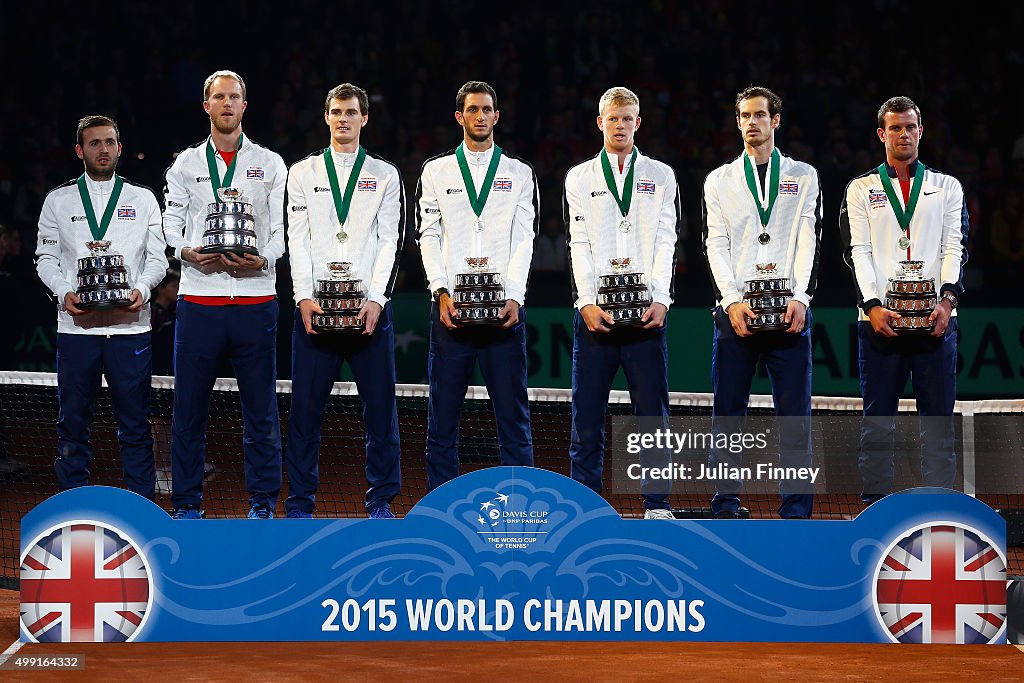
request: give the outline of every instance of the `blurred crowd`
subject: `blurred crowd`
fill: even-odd
[[[32,263],[39,209],[47,191],[82,172],[73,150],[75,121],[84,114],[110,114],[120,122],[124,151],[121,174],[161,191],[163,174],[175,152],[202,140],[209,131],[201,94],[204,77],[217,68],[236,69],[248,82],[245,132],[292,163],[323,147],[329,138],[322,117],[324,95],[335,84],[351,80],[371,93],[370,118],[363,145],[400,166],[407,189],[408,232],[397,291],[426,292],[414,236],[414,189],[422,161],[457,145],[460,131],[453,119],[455,90],[468,79],[486,79],[498,92],[497,143],[533,163],[539,178],[542,210],[528,304],[570,305],[561,198],[563,177],[571,165],[599,151],[601,139],[595,125],[598,96],[611,85],[625,85],[640,94],[642,124],[636,139],[641,150],[672,165],[677,174],[687,221],[680,245],[676,305],[710,307],[714,299],[701,252],[701,186],[706,173],[741,152],[733,111],[734,92],[753,82],[780,92],[785,106],[777,139],[781,150],[818,167],[824,192],[823,254],[817,305],[854,306],[855,297],[837,238],[837,212],[845,184],[883,159],[874,117],[879,104],[892,95],[908,95],[923,111],[922,161],[961,179],[967,194],[972,223],[965,306],[1009,304],[1024,269],[1024,130],[1003,125],[1019,98],[1024,57],[1013,30],[1023,19],[1021,7],[1001,7],[994,23],[964,12],[954,20],[937,15],[928,5],[885,0],[837,6],[785,1],[769,5],[711,0],[700,4],[645,0],[623,5],[516,4],[482,9],[449,0],[376,4],[299,0],[283,5],[254,3],[229,7],[185,2],[165,7],[155,3],[69,7],[57,17],[45,3],[6,2],[0,43],[5,63],[33,65],[11,70],[0,112],[0,224],[0,279],[41,291]]]

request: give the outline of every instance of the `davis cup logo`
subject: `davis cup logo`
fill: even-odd
[[[889,547],[879,563],[874,576],[873,599],[879,621],[894,643],[992,643],[1003,631],[1006,619],[1006,561],[1001,551],[979,531],[954,522],[923,524],[909,530]]]
[[[480,504],[480,512],[478,518],[478,523],[484,526],[496,527],[502,519],[502,514],[508,502],[509,495],[497,492],[497,495],[492,499],[486,500]]]
[[[133,640],[143,625],[152,605],[153,587],[150,569],[138,546],[123,533],[103,523],[92,521],[75,521],[46,531],[33,542],[22,557],[20,569],[21,599],[20,615],[22,627],[34,642],[121,642]]]
[[[524,496],[519,495],[517,503],[510,503],[510,496],[497,490],[493,498],[489,498],[480,503],[477,523],[483,527],[496,528],[501,524],[503,529],[510,530],[520,529],[524,532],[534,532],[538,529],[545,529],[549,522],[549,510],[535,505],[530,507],[529,500],[523,500]]]

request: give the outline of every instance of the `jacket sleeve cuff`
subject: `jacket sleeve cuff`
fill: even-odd
[[[75,288],[68,287],[62,292],[57,295],[57,299],[58,309],[62,312],[66,310],[65,303],[66,295],[72,293],[77,292]]]
[[[368,295],[368,300],[379,304],[382,308],[386,306],[389,300],[384,294],[383,292],[377,291],[371,291]]]
[[[729,306],[742,300],[742,296],[735,292],[726,294],[722,298],[720,304],[723,310],[727,310]]]
[[[137,284],[134,288],[138,290],[142,298],[142,303],[148,303],[150,300],[151,292],[150,288],[141,284]]]
[[[658,294],[652,294],[652,302],[662,304],[667,308],[671,307],[673,301],[668,295],[664,294],[656,293]]]
[[[449,289],[448,283],[445,279],[440,278],[429,281],[428,288],[431,294],[441,288]]]
[[[588,305],[596,305],[596,295],[584,295],[586,296],[581,296],[576,300],[575,305],[576,308],[581,310]]]
[[[861,306],[862,310],[867,314],[871,309],[882,305],[882,303],[879,299],[875,298],[865,301]]]
[[[525,292],[523,289],[516,287],[506,287],[506,298],[517,302],[521,307],[525,302]]]
[[[962,297],[963,287],[957,284],[953,283],[944,283],[940,289],[940,295],[947,291],[951,291],[958,299],[961,295]]]
[[[794,294],[793,299],[803,304],[806,308],[810,308],[811,297],[806,294],[806,292],[803,292]]]

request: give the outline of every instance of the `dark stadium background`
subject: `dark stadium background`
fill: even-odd
[[[777,142],[783,151],[818,166],[824,193],[823,252],[816,306],[853,306],[850,272],[842,265],[836,222],[845,182],[880,162],[882,149],[875,135],[875,110],[889,95],[906,94],[923,109],[922,160],[961,179],[969,196],[972,227],[964,306],[1017,306],[1024,260],[1024,128],[1018,126],[1024,57],[1017,30],[1023,20],[1021,6],[960,6],[953,12],[934,4],[879,0],[861,3],[745,2],[519,3],[401,2],[177,3],[45,3],[5,0],[0,21],[4,92],[0,107],[0,221],[9,231],[0,248],[0,288],[6,320],[0,327],[0,369],[52,370],[53,309],[32,265],[39,206],[48,190],[82,172],[73,152],[75,123],[81,115],[104,112],[119,119],[124,147],[120,172],[161,192],[163,172],[175,152],[204,138],[209,123],[201,108],[203,78],[217,68],[236,69],[248,83],[245,132],[293,163],[326,143],[321,104],[328,88],[347,80],[360,85],[371,94],[370,123],[364,131],[364,146],[400,165],[407,186],[408,232],[397,290],[427,297],[413,233],[413,191],[422,160],[457,145],[460,131],[453,120],[454,92],[466,79],[487,79],[500,95],[497,142],[534,163],[541,184],[542,232],[561,239],[561,184],[566,168],[600,149],[594,121],[598,96],[610,85],[626,85],[640,94],[642,125],[637,138],[640,149],[671,164],[678,176],[687,220],[677,281],[677,305],[708,307],[714,303],[700,248],[700,186],[707,171],[739,154],[740,145],[732,114],[733,93],[753,82],[779,91],[785,105]],[[528,305],[570,306],[569,287],[565,267],[533,272]],[[283,311],[291,310],[287,259],[278,264]],[[283,323],[280,374],[288,374],[288,324]]]
[[[982,308],[1005,324],[987,347],[983,376],[963,398],[1024,397],[1024,317],[1020,297],[1024,267],[1024,129],[1020,121],[1024,60],[1022,6],[882,1],[847,3],[636,0],[629,3],[473,3],[441,1],[237,3],[78,3],[5,0],[0,5],[0,221],[7,229],[0,241],[0,370],[54,371],[55,307],[33,270],[36,224],[45,193],[83,171],[73,152],[75,124],[82,115],[103,113],[118,119],[125,149],[119,172],[162,193],[163,174],[176,152],[205,138],[210,124],[202,109],[202,80],[217,68],[237,70],[248,84],[245,133],[293,163],[327,144],[323,97],[336,84],[351,80],[371,93],[370,122],[362,135],[365,147],[401,166],[407,190],[408,232],[397,283],[407,311],[427,310],[427,293],[413,233],[413,192],[421,163],[459,143],[460,131],[453,119],[454,93],[468,79],[486,79],[498,91],[498,143],[533,163],[540,181],[542,238],[562,240],[561,183],[569,166],[596,153],[602,143],[595,124],[598,97],[609,86],[625,85],[640,94],[642,122],[637,146],[676,169],[686,216],[676,283],[677,306],[705,310],[715,303],[700,247],[700,192],[705,174],[742,151],[732,109],[735,92],[750,84],[767,85],[784,98],[779,149],[819,168],[825,198],[821,262],[815,306],[839,312],[838,340],[852,323],[855,298],[850,273],[842,262],[836,219],[847,181],[879,164],[884,154],[875,133],[877,107],[894,94],[911,96],[923,109],[922,161],[961,179],[970,203],[971,227],[964,308]],[[0,585],[13,586],[18,543],[15,520],[53,490],[56,402],[52,388],[15,384],[0,411],[0,459],[9,458],[0,509]],[[361,431],[356,397],[338,397],[325,429],[323,510],[328,516],[362,515]],[[244,507],[237,405],[230,393],[214,404],[210,452],[220,471],[207,491],[211,516],[235,516]],[[422,495],[425,407],[422,396],[400,404],[405,489],[395,508],[403,513]],[[569,428],[566,404],[531,405],[539,466],[565,472]],[[497,454],[489,405],[470,401],[463,422],[463,469],[493,465]],[[570,311],[569,284],[564,262],[543,271],[534,260],[528,306]],[[120,483],[116,430],[109,405],[101,403],[93,433],[98,453],[92,483]],[[1019,468],[984,461],[994,479],[988,504],[1008,510],[1016,546],[1022,542]],[[682,346],[669,370],[710,357],[710,324],[703,340],[683,324],[670,333]],[[821,518],[844,519],[860,511],[853,487],[830,490],[817,507]],[[160,466],[166,465],[171,392],[155,391],[154,427]],[[760,518],[774,515],[775,491],[760,491],[743,499]],[[290,322],[281,318],[278,375],[289,376]],[[282,312],[289,316],[292,306],[287,258],[278,263]],[[1007,450],[1021,438],[978,425],[978,445],[990,436]],[[912,487],[918,466],[907,458],[900,482]],[[856,357],[841,368],[855,395]],[[622,513],[638,514],[636,496],[615,502]],[[677,505],[706,505],[706,496],[695,494]],[[1020,552],[1010,558],[1014,575],[1022,573]],[[852,458],[839,463],[857,483]],[[1007,456],[1019,465],[1019,450]]]

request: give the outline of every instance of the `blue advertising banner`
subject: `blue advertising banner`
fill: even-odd
[[[1005,521],[990,508],[966,495],[937,489],[919,489],[881,499],[852,521],[736,520],[623,520],[601,497],[571,479],[541,469],[496,467],[467,474],[429,493],[404,519],[224,520],[173,521],[156,505],[125,490],[89,486],[53,496],[26,515],[21,526],[21,637],[26,642],[109,641],[562,640],[615,640],[1006,643]]]

